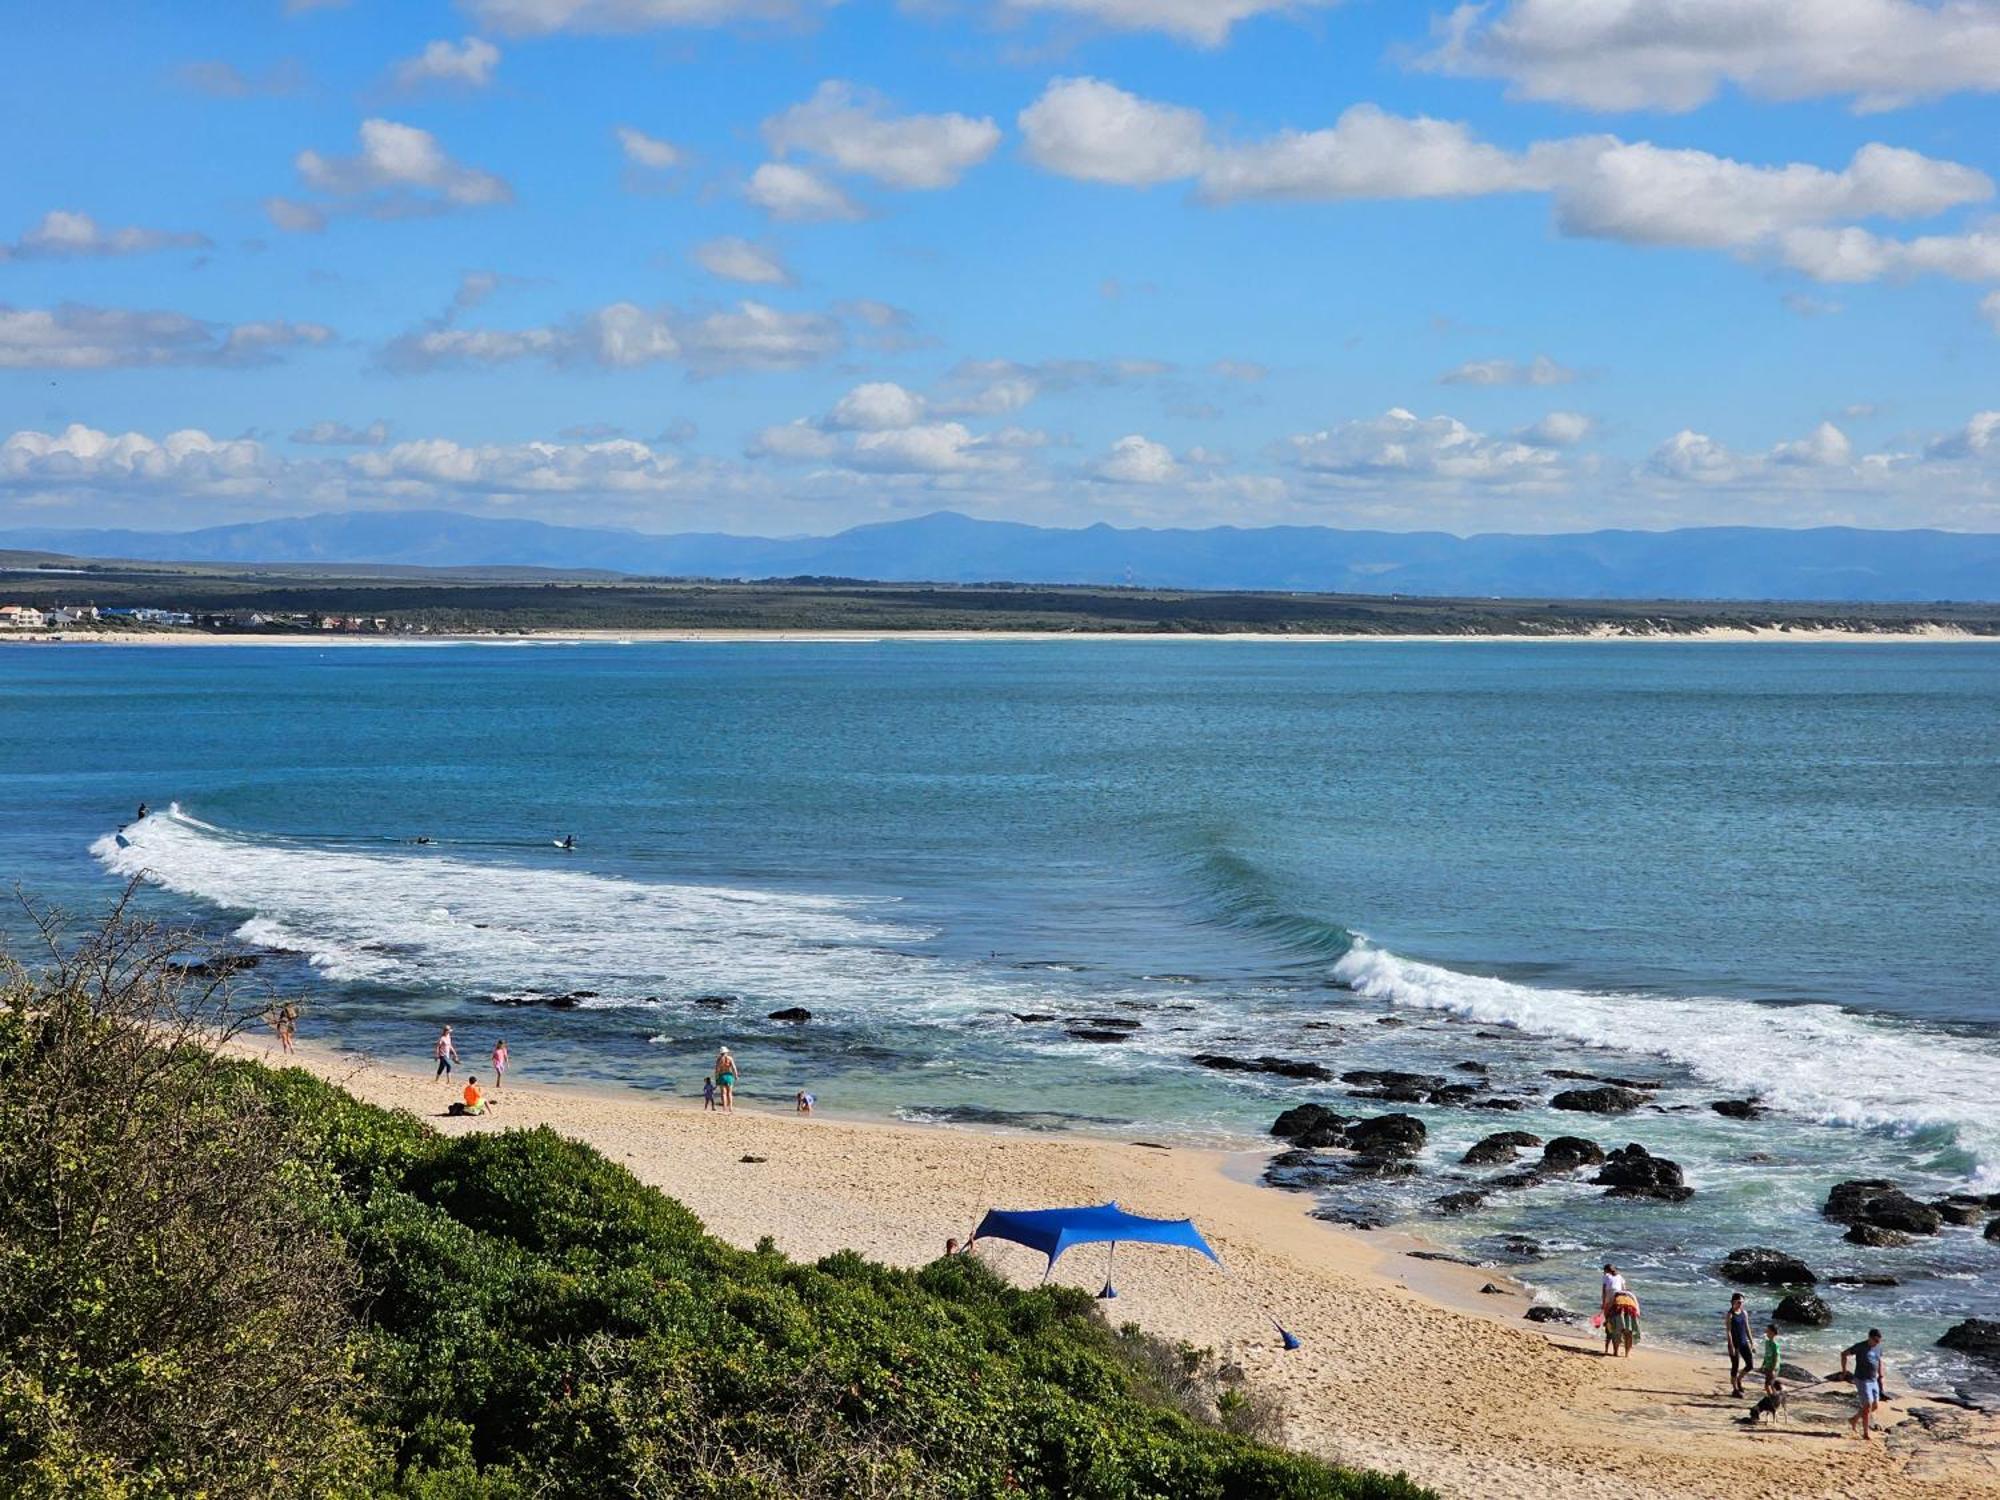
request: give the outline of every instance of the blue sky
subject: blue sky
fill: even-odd
[[[1722,523],[2000,528],[2000,0],[1496,0],[1482,9],[1280,0],[234,0],[210,6],[73,3],[10,21],[10,85],[0,105],[0,525],[180,527],[330,509],[434,507],[663,531],[813,532],[943,508],[1062,525],[1304,522],[1466,532]]]

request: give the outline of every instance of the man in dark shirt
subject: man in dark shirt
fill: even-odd
[[[1858,1407],[1856,1414],[1850,1419],[1850,1430],[1857,1428],[1863,1441],[1871,1441],[1871,1419],[1882,1397],[1883,1368],[1881,1350],[1883,1336],[1879,1329],[1871,1329],[1866,1338],[1843,1351],[1841,1358],[1841,1374],[1849,1375],[1850,1360],[1854,1365],[1852,1376],[1857,1393]]]

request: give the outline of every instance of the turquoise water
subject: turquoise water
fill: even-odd
[[[1523,1112],[1417,1108],[1433,1132],[1423,1178],[1331,1194],[1329,1208],[1391,1216],[1484,1255],[1508,1232],[1534,1235],[1553,1253],[1522,1273],[1572,1302],[1589,1302],[1593,1259],[1627,1264],[1660,1320],[1706,1331],[1720,1305],[1708,1267],[1732,1245],[1774,1243],[1825,1269],[1897,1274],[1900,1287],[1830,1292],[1841,1324],[1805,1344],[1828,1349],[1874,1320],[1934,1375],[1964,1374],[1923,1347],[1957,1317],[2000,1314],[2000,1246],[1963,1229],[1902,1252],[1845,1247],[1816,1206],[1842,1176],[1892,1175],[1919,1191],[2000,1190],[2000,648],[1984,645],[906,642],[358,649],[19,649],[0,652],[0,873],[39,898],[88,914],[142,873],[149,903],[272,951],[258,976],[310,999],[306,1032],[421,1062],[439,1020],[452,1021],[475,1059],[504,1033],[523,1075],[692,1092],[719,1041],[733,1044],[753,1101],[812,1087],[827,1108],[1243,1144],[1287,1104],[1315,1098],[1360,1113],[1341,1085],[1205,1070],[1188,1058],[1213,1051],[1441,1073],[1477,1059]],[[1642,1143],[1683,1163],[1698,1193],[1684,1206],[1612,1203],[1582,1184],[1503,1195],[1466,1220],[1431,1213],[1470,1140],[1512,1127]],[[1658,1080],[1660,1106],[1614,1122],[1544,1110],[1554,1066]],[[1706,1101],[1757,1093],[1773,1112],[1755,1123],[1719,1119]],[[1138,1024],[1117,1044],[1071,1039],[1093,1017]],[[166,812],[111,838],[141,798]],[[576,991],[594,992],[571,1010],[523,1002]],[[804,1027],[764,1019],[791,1004],[813,1011]]]

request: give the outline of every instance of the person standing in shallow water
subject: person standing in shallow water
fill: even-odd
[[[725,1045],[718,1050],[712,1075],[718,1091],[718,1107],[724,1111],[733,1110],[733,1092],[737,1076],[737,1065],[729,1048]]]

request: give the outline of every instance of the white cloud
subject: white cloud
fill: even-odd
[[[2000,459],[2000,410],[1976,412],[1961,429],[1936,439],[1927,446],[1926,454],[1929,458],[1950,461],[1993,458]]]
[[[1201,170],[1201,192],[1212,200],[1265,199],[1422,198],[1474,196],[1523,190],[1535,184],[1523,160],[1500,148],[1480,142],[1461,124],[1424,117],[1405,118],[1365,103],[1349,107],[1330,128],[1308,131],[1287,130],[1264,142],[1209,149]]]
[[[1187,178],[1200,171],[1208,151],[1206,119],[1195,109],[1150,102],[1115,86],[1091,77],[1055,79],[1018,117],[1030,159],[1048,171],[1079,180],[1141,186]]]
[[[1548,413],[1538,421],[1518,431],[1515,435],[1520,441],[1537,447],[1566,448],[1580,443],[1594,431],[1596,425],[1592,418],[1584,414],[1570,411],[1557,410]]]
[[[1169,448],[1142,435],[1134,434],[1120,438],[1113,443],[1108,454],[1093,468],[1094,477],[1113,484],[1154,485],[1168,483],[1180,477],[1183,470]]]
[[[634,166],[653,171],[669,171],[683,164],[685,154],[673,143],[650,135],[630,125],[619,125],[614,132],[627,162]]]
[[[511,35],[544,35],[558,33],[617,34],[689,26],[714,26],[743,21],[779,21],[833,5],[839,0],[460,0],[460,6],[483,27]]]
[[[1852,283],[1929,273],[1970,281],[2000,281],[2000,234],[1989,230],[1953,235],[1921,236],[1899,241],[1853,226],[1842,228],[1815,228],[1792,230],[1781,239],[1781,256],[1789,266],[1824,282]]]
[[[1824,484],[1871,474],[1880,477],[1888,472],[1892,462],[1888,455],[1855,456],[1850,438],[1834,424],[1823,421],[1803,438],[1776,443],[1766,453],[1739,452],[1707,435],[1684,429],[1655,448],[1645,467],[1652,476],[1698,485],[1717,486]]]
[[[778,220],[801,222],[819,222],[863,218],[863,210],[840,189],[809,169],[787,163],[766,163],[755,169],[744,190],[745,198]]]
[[[134,227],[107,229],[100,226],[88,213],[53,209],[12,244],[0,244],[0,263],[11,261],[119,257],[175,249],[200,249],[212,247],[212,241],[203,234]]]
[[[1441,384],[1480,386],[1521,386],[1540,387],[1571,383],[1579,377],[1576,371],[1560,364],[1545,354],[1539,354],[1526,363],[1504,358],[1468,361],[1445,373],[1440,379]]]
[[[295,156],[295,166],[305,186],[336,201],[333,207],[281,198],[267,199],[266,210],[278,228],[297,232],[322,229],[330,212],[357,211],[384,218],[509,202],[513,191],[503,177],[455,162],[429,131],[386,119],[370,118],[359,127],[359,150],[351,155],[328,155],[308,148]]]
[[[42,484],[55,486],[137,482],[183,484],[236,490],[259,482],[265,459],[260,445],[248,440],[218,440],[195,428],[173,432],[156,441],[135,431],[116,436],[74,423],[58,435],[29,430],[14,432],[0,447],[0,484],[15,486]]]
[[[1727,82],[1768,99],[1850,96],[1859,110],[1878,109],[1963,91],[1990,92],[2000,88],[2000,7],[1987,0],[1783,0],[1510,0],[1502,5],[1462,4],[1439,29],[1439,45],[1423,62],[1442,72],[1506,78],[1517,96],[1579,104],[1600,110],[1695,109]]]
[[[1002,359],[962,360],[946,376],[947,393],[932,403],[935,412],[964,416],[992,416],[1016,412],[1043,394],[1085,388],[1107,389],[1141,384],[1172,373],[1175,366],[1156,359],[1129,358],[1109,360],[1053,359],[1030,363]]]
[[[1463,484],[1500,487],[1542,487],[1558,483],[1568,476],[1561,455],[1550,447],[1518,439],[1487,436],[1446,415],[1423,419],[1406,409],[1392,408],[1379,418],[1354,420],[1317,432],[1292,436],[1279,449],[1285,460],[1314,478],[1340,484],[1413,482]]]
[[[231,325],[200,320],[175,312],[102,308],[66,303],[52,309],[16,309],[0,303],[0,368],[94,369],[180,365],[238,366],[272,363],[284,349],[330,343],[334,332],[320,324],[271,321]]]
[[[726,236],[698,244],[692,252],[696,263],[711,274],[724,279],[754,285],[788,285],[792,277],[775,251],[740,237]]]
[[[333,420],[321,420],[290,433],[290,442],[310,446],[377,447],[387,444],[390,433],[389,423],[378,418],[363,429]]]
[[[869,431],[914,427],[923,420],[927,410],[924,398],[894,382],[872,382],[856,386],[840,398],[828,414],[824,424],[832,429]]]
[[[1817,468],[1836,467],[1848,463],[1852,457],[1852,444],[1846,435],[1832,423],[1823,421],[1805,438],[1780,443],[1773,448],[1771,456],[1773,462],[1794,467]]]
[[[773,153],[781,157],[796,151],[821,157],[845,171],[860,173],[895,188],[932,190],[954,186],[966,171],[986,159],[1000,142],[1000,131],[991,119],[954,114],[893,116],[886,114],[886,102],[878,95],[838,80],[821,83],[812,98],[764,121],[763,134]]]
[[[1214,47],[1226,41],[1234,24],[1262,15],[1296,12],[1334,3],[1338,0],[1002,0],[1009,9],[1022,12],[1049,12],[1078,16],[1115,29],[1160,32],[1203,46]]]
[[[1683,429],[1654,449],[1646,465],[1656,475],[1679,480],[1709,483],[1720,482],[1736,478],[1742,472],[1742,461],[1723,444],[1708,436],[1688,429]]]
[[[645,307],[629,302],[614,303],[571,318],[562,324],[518,329],[474,329],[438,323],[403,334],[383,347],[378,356],[383,367],[406,374],[451,367],[489,367],[536,358],[557,365],[625,369],[672,362],[700,375],[800,368],[828,359],[845,347],[845,331],[837,319],[822,313],[783,311],[747,300],[728,310],[693,312],[669,306]]]
[[[431,41],[415,56],[401,60],[394,65],[392,76],[397,86],[406,90],[415,90],[436,84],[474,89],[483,88],[490,84],[501,57],[500,49],[480,37],[467,37],[457,44],[441,39]]]

